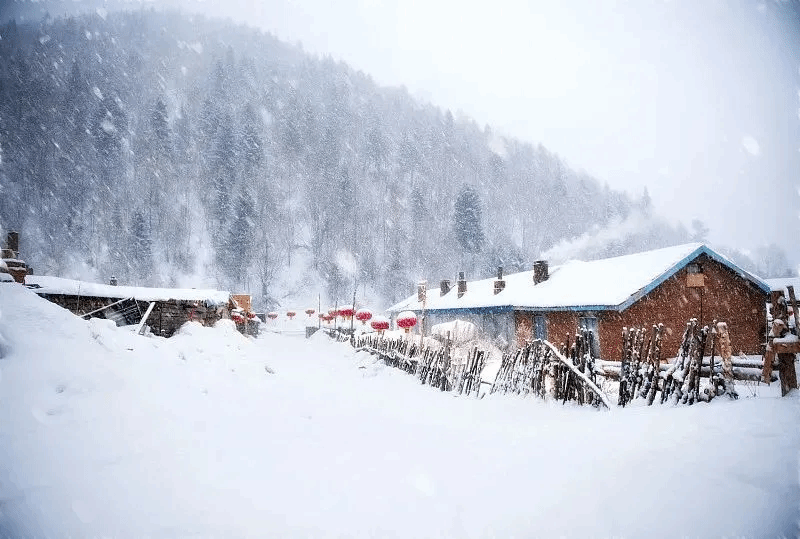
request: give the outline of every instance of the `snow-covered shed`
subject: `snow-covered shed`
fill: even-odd
[[[571,261],[550,268],[545,262],[537,262],[533,270],[471,282],[459,280],[453,288],[445,280],[440,290],[428,290],[424,296],[416,294],[389,308],[392,315],[409,310],[425,317],[425,327],[457,319],[465,319],[477,324],[488,338],[519,345],[532,338],[543,338],[559,344],[582,327],[594,331],[598,354],[605,359],[619,360],[622,354],[622,327],[665,325],[664,355],[668,357],[677,351],[687,320],[696,317],[702,326],[717,320],[728,322],[735,353],[762,354],[764,338],[769,285],[703,244],[692,243],[634,254],[593,261]]]
[[[61,306],[79,316],[91,315],[95,317],[112,319],[119,325],[138,323],[151,302],[155,303],[146,321],[154,334],[169,337],[188,320],[196,320],[208,326],[227,315],[230,299],[230,292],[210,289],[185,289],[155,288],[101,284],[49,276],[27,275],[25,284],[40,296]]]

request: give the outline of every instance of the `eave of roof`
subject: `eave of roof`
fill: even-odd
[[[764,294],[768,295],[771,287],[761,279],[741,268],[730,260],[704,245],[700,244],[696,248],[668,267],[644,286],[631,294],[623,302],[611,304],[540,305],[536,306],[513,302],[491,305],[464,305],[442,308],[436,307],[423,309],[414,294],[386,310],[392,313],[408,310],[415,312],[425,311],[432,314],[460,314],[479,313],[484,314],[516,311],[537,312],[570,311],[623,311],[650,293],[656,288],[674,275],[692,261],[704,254],[721,264],[751,283]],[[454,286],[444,297],[457,293]],[[493,279],[484,279],[472,283],[482,283]],[[503,292],[509,292],[507,287]],[[690,247],[691,243],[685,246]]]

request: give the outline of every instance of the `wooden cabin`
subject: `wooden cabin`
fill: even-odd
[[[440,289],[421,292],[391,307],[389,311],[393,316],[408,309],[425,318],[424,327],[429,329],[433,324],[461,319],[475,323],[487,338],[500,345],[519,346],[532,339],[542,338],[559,345],[581,328],[588,328],[595,334],[596,354],[604,359],[618,360],[622,357],[622,327],[649,326],[660,323],[665,325],[664,357],[670,357],[677,352],[687,321],[695,317],[701,325],[709,325],[715,320],[728,322],[734,354],[762,355],[764,349],[766,322],[766,304],[769,299],[770,286],[703,244],[693,243],[629,255],[587,262],[571,261],[551,268],[541,260],[529,271],[472,282],[460,278],[454,288],[445,280]]]
[[[196,289],[167,289],[92,283],[56,277],[28,275],[25,284],[40,296],[80,316],[113,319],[119,326],[139,323],[152,301],[154,305],[146,321],[153,334],[169,338],[187,321],[194,320],[209,326],[222,318],[229,318],[230,294],[224,291]]]

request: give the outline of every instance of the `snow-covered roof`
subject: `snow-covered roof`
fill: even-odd
[[[467,283],[467,292],[459,299],[456,285],[442,297],[436,288],[428,291],[425,309],[430,312],[443,311],[477,311],[500,312],[514,310],[548,311],[559,310],[623,310],[644,296],[700,255],[704,254],[726,266],[756,286],[766,294],[770,289],[768,284],[737,266],[726,258],[700,243],[692,243],[595,261],[571,261],[550,268],[548,280],[534,285],[532,270],[505,276],[506,286],[501,292],[494,294],[494,278]],[[422,307],[415,294],[389,308],[389,312],[396,313],[404,310],[421,311]]]
[[[785,291],[786,287],[790,285],[794,288],[796,294],[800,296],[800,278],[794,277],[789,277],[785,278],[779,278],[765,279],[765,281],[770,287],[772,291]]]
[[[25,283],[32,286],[37,294],[60,294],[91,297],[118,298],[122,299],[131,297],[143,301],[167,301],[171,300],[208,301],[217,305],[228,303],[230,292],[210,289],[179,289],[120,286],[87,282],[50,276],[27,275]]]

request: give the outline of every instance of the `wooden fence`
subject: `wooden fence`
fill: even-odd
[[[480,397],[490,393],[530,395],[567,402],[612,408],[612,403],[601,387],[608,387],[607,382],[617,383],[617,405],[624,406],[637,400],[649,406],[655,403],[688,405],[722,396],[737,398],[735,380],[759,380],[764,361],[733,357],[727,325],[722,322],[701,328],[695,318],[687,323],[681,344],[672,363],[664,362],[662,347],[664,328],[660,323],[649,328],[624,328],[622,335],[623,357],[621,362],[603,361],[592,356],[594,334],[586,329],[577,333],[572,343],[563,344],[560,349],[548,341],[534,340],[519,348],[504,353],[494,379],[490,381],[483,379],[489,352],[473,345],[463,360],[454,361],[452,344],[449,338],[420,340],[403,338],[387,338],[375,333],[357,336],[338,330],[326,330],[329,335],[341,342],[349,341],[355,349],[371,353],[388,365],[402,370],[418,378],[420,383],[459,394]],[[598,383],[598,377],[607,380],[606,384]],[[769,380],[777,380],[773,371]]]
[[[503,355],[500,368],[493,382],[485,381],[482,377],[486,363],[488,352],[473,345],[464,361],[454,362],[452,356],[452,343],[446,338],[440,343],[423,345],[416,340],[384,338],[376,334],[349,337],[337,331],[329,331],[330,335],[340,341],[349,340],[356,350],[362,350],[378,356],[388,365],[398,368],[415,376],[424,384],[465,395],[483,396],[487,393],[499,393],[530,394],[583,404],[602,405],[610,409],[611,404],[607,397],[594,382],[593,362],[590,356],[591,342],[582,338],[576,339],[575,356],[569,359],[548,341],[536,340],[515,351]],[[482,392],[484,385],[490,386]]]

